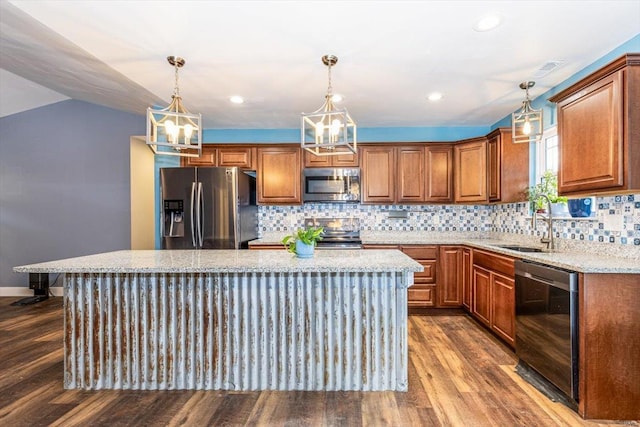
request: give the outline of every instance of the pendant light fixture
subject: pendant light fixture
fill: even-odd
[[[513,143],[522,143],[537,142],[541,139],[543,130],[543,113],[542,109],[536,110],[531,107],[531,101],[529,97],[529,89],[536,84],[532,81],[522,82],[519,87],[525,91],[525,100],[523,101],[521,110],[512,114],[512,139]]]
[[[335,109],[331,81],[331,68],[337,63],[338,59],[335,55],[326,55],[322,57],[322,61],[328,68],[328,87],[324,104],[317,110],[311,113],[302,113],[301,126],[301,147],[317,156],[344,154],[346,152],[357,153],[356,125],[345,108],[341,109]]]
[[[175,82],[174,91],[170,105],[164,109],[155,109],[151,107],[147,109],[147,129],[146,142],[156,154],[190,157],[200,157],[202,150],[202,139],[201,114],[192,114],[183,106],[178,84],[178,70],[186,64],[184,58],[169,56],[166,60],[175,68]]]

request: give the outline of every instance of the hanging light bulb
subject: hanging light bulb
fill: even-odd
[[[146,142],[155,153],[159,154],[189,157],[200,157],[202,148],[202,141],[201,114],[193,114],[188,112],[182,104],[178,83],[178,70],[186,63],[182,57],[168,56],[167,61],[174,67],[175,81],[174,91],[170,105],[164,109],[147,108],[147,129]]]
[[[315,112],[306,114],[302,112],[301,127],[301,147],[316,155],[335,155],[347,152],[356,153],[356,124],[345,109],[336,109],[333,103],[334,97],[332,93],[331,78],[331,68],[337,63],[338,57],[331,55],[322,56],[322,61],[328,68],[328,78],[329,82],[324,104]]]
[[[543,114],[542,110],[534,110],[531,106],[531,101],[529,97],[529,89],[535,85],[535,82],[528,81],[520,84],[519,87],[525,91],[525,100],[523,101],[521,110],[517,111],[512,114],[512,143],[523,143],[536,142],[541,139],[543,130]]]

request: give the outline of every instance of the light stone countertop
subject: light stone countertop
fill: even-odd
[[[283,249],[276,250],[125,250],[14,267],[14,272],[31,273],[203,273],[209,272],[222,273],[270,272],[417,272],[424,270],[421,265],[398,250],[365,251],[359,250],[317,251],[312,259],[300,259]]]
[[[565,269],[584,273],[633,274],[640,274],[640,248],[636,247],[623,248],[624,256],[620,256],[620,249],[607,244],[597,244],[582,242],[577,243],[572,246],[564,242],[559,242],[561,248],[553,251],[535,252],[523,252],[497,247],[506,244],[525,246],[545,247],[539,243],[539,238],[512,235],[506,236],[495,233],[459,232],[444,233],[416,232],[379,232],[361,231],[362,244],[415,245],[463,245],[475,248],[482,249],[516,258],[545,264]],[[279,244],[279,234],[272,233],[256,241],[251,242],[250,246],[265,244]],[[285,236],[286,232],[279,233]]]

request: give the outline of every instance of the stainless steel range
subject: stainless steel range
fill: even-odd
[[[362,248],[362,242],[360,236],[360,222],[358,218],[305,218],[305,226],[308,227],[312,226],[316,227],[320,226],[324,228],[323,239],[317,243],[317,249],[357,249]]]

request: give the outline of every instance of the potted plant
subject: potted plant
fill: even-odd
[[[568,214],[567,202],[569,198],[558,195],[557,184],[557,176],[552,170],[546,170],[542,176],[539,183],[528,188],[526,192],[529,200],[535,212],[546,212],[546,200],[539,196],[544,195],[548,197],[552,205],[552,214],[559,215]]]
[[[298,258],[309,258],[313,257],[314,251],[317,241],[322,240],[323,227],[307,227],[296,230],[297,231],[290,235],[285,236],[282,240],[282,245],[283,243],[288,252],[294,253]]]

